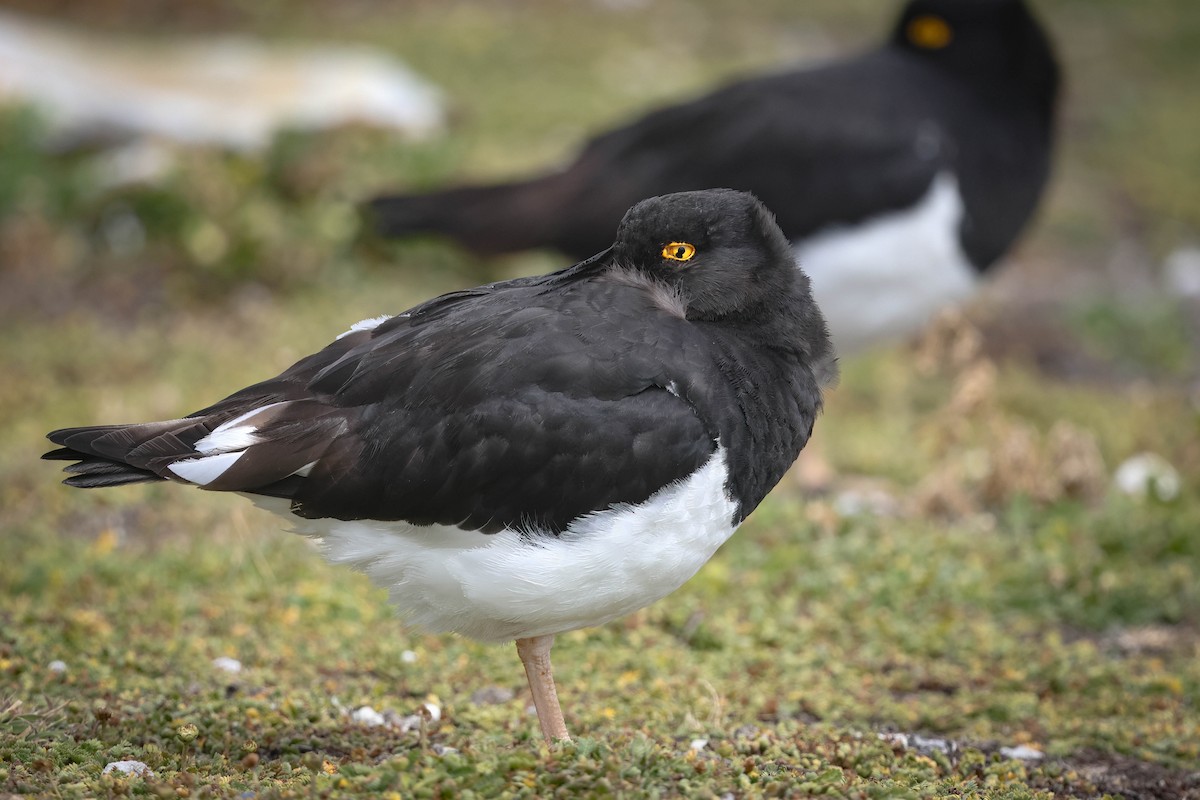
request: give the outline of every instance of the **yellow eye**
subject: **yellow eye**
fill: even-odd
[[[906,27],[906,34],[909,41],[919,48],[934,50],[946,47],[953,40],[953,31],[947,22],[938,16],[930,15],[920,15],[911,20]]]
[[[664,246],[662,252],[662,256],[667,259],[679,261],[687,261],[693,258],[696,253],[696,249],[692,244],[684,242],[671,242]]]

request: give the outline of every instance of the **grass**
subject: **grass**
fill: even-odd
[[[1200,785],[1200,413],[1193,388],[1198,355],[1186,314],[1161,296],[1140,307],[1105,294],[1103,277],[1061,312],[1065,327],[1110,370],[1104,380],[1077,383],[1038,372],[1029,362],[992,361],[988,344],[961,355],[971,327],[951,326],[946,340],[878,351],[851,362],[818,427],[825,454],[845,477],[869,473],[894,497],[894,516],[841,514],[836,495],[812,495],[788,478],[702,572],[675,595],[623,622],[561,636],[554,657],[574,745],[542,746],[514,650],[408,630],[362,576],[324,565],[308,544],[241,500],[159,485],[92,494],[59,487],[54,465],[37,462],[46,430],[68,424],[172,417],[284,367],[356,321],[492,275],[547,269],[560,261],[536,254],[485,265],[431,241],[396,245],[361,239],[351,205],[373,185],[430,185],[459,175],[515,173],[566,152],[583,130],[738,71],[865,38],[880,27],[876,3],[811,3],[820,34],[793,26],[794,4],[666,1],[622,11],[554,4],[412,4],[402,20],[378,12],[342,17],[319,3],[279,19],[265,5],[211,4],[250,30],[303,39],[325,31],[395,47],[451,91],[465,118],[443,140],[403,145],[378,132],[286,133],[262,160],[191,151],[159,187],[99,191],[88,155],[52,156],[36,148],[39,121],[19,109],[0,113],[0,353],[0,524],[6,555],[0,567],[0,793],[57,796],[641,796],[1042,797],[1059,796],[1196,797]],[[1179,130],[1195,12],[1180,1],[1174,26],[1120,3],[1046,2],[1076,70],[1059,182],[1024,255],[1078,275],[1127,237],[1112,198],[1132,197],[1144,251],[1164,252],[1199,224],[1185,181],[1192,145]],[[1143,449],[1159,453],[1181,471],[1183,492],[1171,502],[1133,500],[1109,489],[1114,466]],[[1150,169],[1128,121],[1131,107],[1174,161],[1178,169]],[[142,760],[154,776],[101,775],[108,762]],[[398,724],[368,728],[348,713],[367,704]],[[1046,758],[1021,762],[1002,749],[1036,747]],[[120,236],[132,217],[142,229],[140,244]],[[212,665],[222,655],[243,663],[235,675]]]

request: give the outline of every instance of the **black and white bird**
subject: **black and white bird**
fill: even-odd
[[[914,0],[906,5],[885,44],[857,57],[821,66],[745,79],[690,102],[663,108],[591,140],[567,168],[526,181],[487,186],[467,186],[427,194],[382,196],[369,203],[369,215],[384,234],[436,233],[483,255],[551,246],[579,258],[604,246],[619,215],[639,199],[664,193],[727,186],[754,192],[775,214],[809,277],[840,354],[917,330],[942,308],[962,301],[973,292],[982,274],[1006,252],[1032,216],[1049,173],[1059,76],[1051,44],[1023,0]]]
[[[775,485],[806,444],[822,401],[822,387],[837,370],[823,319],[786,240],[766,208],[746,192],[715,190],[668,195],[643,201],[626,213],[611,247],[563,271],[445,294],[399,315],[361,321],[331,344],[280,373],[181,419],[139,424],[68,428],[47,435],[58,446],[43,457],[69,461],[67,484],[87,488],[164,480],[244,494],[291,520],[297,531],[320,539],[327,559],[364,571],[411,621],[431,631],[454,632],[483,641],[516,640],[546,739],[567,738],[548,657],[555,634],[616,619],[669,594],[698,570]]]

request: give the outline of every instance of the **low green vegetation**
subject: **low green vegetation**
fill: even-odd
[[[1196,797],[1200,792],[1200,404],[1194,319],[1170,297],[1135,306],[1114,292],[1097,264],[1131,235],[1152,261],[1200,226],[1185,180],[1200,163],[1181,119],[1197,15],[1186,1],[1155,4],[1175,25],[1125,3],[1044,2],[1075,70],[1059,182],[1022,255],[1058,275],[1093,277],[1055,313],[1062,339],[1034,342],[1087,356],[1086,378],[995,355],[1009,343],[988,324],[949,321],[938,334],[847,362],[814,444],[838,475],[820,492],[789,476],[712,562],[674,596],[623,621],[561,636],[553,654],[573,745],[543,746],[515,650],[409,630],[362,576],[325,565],[313,547],[243,500],[161,485],[89,493],[60,487],[56,465],[38,461],[46,431],[65,425],[175,417],[288,365],[355,322],[479,280],[561,266],[545,253],[482,264],[437,242],[383,243],[362,235],[353,206],[372,188],[517,172],[566,153],[583,131],[739,71],[870,40],[882,26],[878,3],[813,2],[800,28],[795,3],[662,0],[651,4],[413,4],[340,17],[316,2],[282,18],[275,4],[211,4],[250,31],[301,40],[336,32],[396,49],[451,94],[460,119],[442,139],[410,144],[373,130],[283,134],[261,160],[206,151],[184,152],[168,177],[153,186],[99,189],[93,153],[54,155],[38,147],[40,121],[20,108],[0,112],[0,542],[0,796],[319,797],[781,796],[896,797]],[[1144,450],[1161,455],[1181,476],[1174,498],[1129,498],[1111,485],[1117,465]],[[1143,133],[1179,162],[1171,170],[1144,168]],[[1028,295],[1016,291],[982,317],[1023,317]],[[108,763],[140,760],[152,775],[101,774]],[[1148,109],[1135,136],[1125,122],[1128,107]],[[213,663],[236,658],[236,673]]]

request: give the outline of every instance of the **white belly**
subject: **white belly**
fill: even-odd
[[[838,355],[850,355],[880,340],[910,335],[926,325],[940,309],[960,303],[972,294],[979,278],[960,248],[957,231],[964,212],[955,177],[945,172],[937,176],[923,198],[915,206],[853,226],[827,229],[795,245],[798,263],[811,278],[814,297],[825,315]]]
[[[285,501],[252,496],[257,504],[288,517],[297,532],[319,538],[326,559],[365,572],[373,582],[389,591],[389,597],[404,617],[432,632],[455,632],[482,641],[501,641],[556,633],[609,622],[666,596],[698,571],[735,530],[732,520],[737,506],[724,489],[727,473],[724,451],[719,449],[704,467],[686,479],[663,489],[638,506],[616,506],[576,521],[558,537],[507,530],[491,535],[445,526],[415,526],[401,522],[305,520],[288,513]]]

